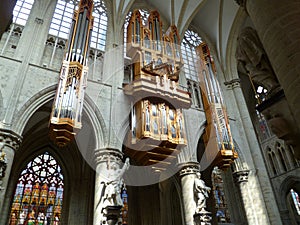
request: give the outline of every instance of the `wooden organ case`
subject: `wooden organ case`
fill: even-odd
[[[82,127],[81,121],[84,97],[84,94],[86,86],[88,69],[87,64],[87,56],[91,30],[92,30],[93,19],[92,15],[93,5],[93,0],[81,0],[79,4],[79,9],[75,10],[71,27],[66,53],[62,65],[60,73],[60,77],[56,94],[54,101],[49,125],[50,129],[49,136],[59,146],[64,146],[72,140],[76,134],[76,131]]]
[[[146,25],[142,24],[141,13],[137,10],[132,13],[127,30],[127,39],[126,52],[132,61],[132,70],[133,72],[132,81],[124,86],[124,93],[130,96],[132,101],[131,120],[131,131],[127,139],[125,152],[139,165],[151,165],[154,172],[160,172],[174,161],[181,148],[187,144],[182,109],[190,107],[191,101],[189,93],[179,88],[178,82],[180,70],[183,64],[180,49],[178,32],[176,26],[171,26],[163,35],[160,17],[157,11],[152,11],[149,16]]]
[[[206,149],[204,153],[208,162],[213,162],[213,166],[217,166],[221,169],[225,169],[228,168],[235,158],[236,159],[238,157],[237,153],[234,149],[233,140],[230,130],[226,109],[223,100],[220,87],[216,77],[216,71],[214,63],[210,54],[209,48],[206,43],[202,43],[197,47],[196,51],[200,59],[199,62],[199,75],[201,91],[207,122],[207,124],[203,138]]]

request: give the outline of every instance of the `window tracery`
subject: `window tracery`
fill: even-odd
[[[28,163],[25,169],[21,173],[17,183],[14,196],[10,214],[10,224],[25,224],[29,225],[38,224],[52,224],[59,225],[60,223],[64,189],[64,178],[61,168],[55,159],[47,152],[46,152],[38,156]]]

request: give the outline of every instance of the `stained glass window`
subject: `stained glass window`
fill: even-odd
[[[300,215],[300,201],[298,193],[292,189],[290,191],[293,201],[295,207],[298,215]]]
[[[10,225],[16,224],[33,225],[39,224],[44,225],[44,224],[59,225],[60,223],[62,205],[64,188],[64,179],[61,168],[55,159],[47,152],[38,156],[28,163],[25,169],[21,173],[16,187],[13,201],[10,214]]]
[[[220,223],[230,223],[230,217],[227,204],[223,187],[223,180],[221,174],[221,170],[219,170],[216,166],[213,170],[212,174],[212,178],[213,190],[215,200],[216,216],[219,224]]]
[[[123,202],[123,206],[121,210],[122,221],[122,225],[128,224],[128,196],[126,188],[124,187],[122,191],[121,196]]]
[[[25,26],[26,23],[30,13],[32,6],[34,2],[34,0],[18,0],[16,3],[16,4],[13,11],[13,22],[17,24]]]

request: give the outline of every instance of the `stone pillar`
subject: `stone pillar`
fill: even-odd
[[[3,158],[6,164],[6,166],[5,171],[2,171],[3,177],[0,178],[1,187],[0,192],[0,209],[1,215],[8,215],[9,206],[8,205],[10,202],[10,196],[7,196],[6,193],[12,166],[14,158],[15,152],[19,147],[22,139],[21,136],[18,135],[12,131],[0,128],[0,150],[1,158]]]
[[[117,222],[122,222],[121,213],[121,209],[123,205],[121,197],[121,193],[123,182],[122,177],[124,173],[128,168],[129,162],[127,159],[124,165],[122,161],[123,155],[121,151],[117,149],[110,149],[106,148],[96,150],[96,175],[95,188],[95,192],[94,219],[94,225],[100,225],[104,224],[115,225],[119,223]]]
[[[245,169],[246,170],[242,170],[234,172],[233,175],[234,181],[237,186],[238,186],[241,196],[248,223],[251,224],[256,224],[257,222],[252,215],[254,215],[253,210],[254,210],[252,204],[250,200],[249,202],[249,195],[248,197],[249,192],[247,190],[247,185],[249,173],[249,170]]]
[[[200,173],[200,166],[198,162],[186,162],[188,163],[183,163],[178,165],[180,169],[179,174],[181,178],[183,207],[184,209],[184,215],[185,225],[205,224],[206,223],[201,223],[203,219],[207,219],[206,215],[210,213],[208,212],[203,209],[199,212],[197,212],[197,206],[194,195],[194,184],[197,172],[198,173]],[[204,214],[201,212],[205,212]]]
[[[253,126],[241,88],[239,79],[235,79],[224,83],[227,88],[226,92],[227,96],[225,97],[232,99],[227,106],[228,111],[232,117],[237,119],[231,124],[233,136],[238,137],[239,139],[239,146],[243,154],[244,162],[251,173],[249,173],[249,182],[242,183],[241,188],[241,195],[242,195],[247,215],[248,224],[274,224],[278,225],[282,224],[278,208],[275,197],[265,164],[263,160],[263,155],[261,151],[260,146],[253,128]]]
[[[280,1],[258,0],[236,0],[237,3],[244,7],[252,21],[259,37],[263,45],[271,64],[280,84],[283,89],[291,112],[296,123],[294,126],[300,127],[300,109],[299,105],[300,93],[299,89],[300,87],[300,67],[299,63],[300,59],[300,47],[299,43],[300,31],[298,28],[300,19],[300,5],[298,1],[290,0]]]

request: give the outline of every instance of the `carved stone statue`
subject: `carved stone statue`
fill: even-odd
[[[271,65],[268,59],[262,44],[255,30],[250,27],[245,27],[239,35],[237,43],[236,58],[238,62],[238,71],[249,74],[252,80],[255,84],[261,85],[267,89],[270,94],[276,89],[278,89],[279,85],[278,81],[275,75]]]
[[[108,176],[108,180],[105,184],[104,192],[102,197],[103,201],[102,209],[103,208],[107,206],[123,206],[123,202],[121,197],[121,193],[124,182],[122,177],[125,172],[129,167],[129,158],[127,158],[122,168],[119,168],[119,166],[116,162],[112,162],[111,165],[108,165],[108,171],[109,169]]]
[[[196,203],[196,213],[199,213],[201,210],[206,208],[206,199],[209,197],[208,194],[210,192],[211,188],[206,186],[204,181],[201,179],[201,175],[200,172],[197,172],[196,175],[194,182],[194,192]]]

